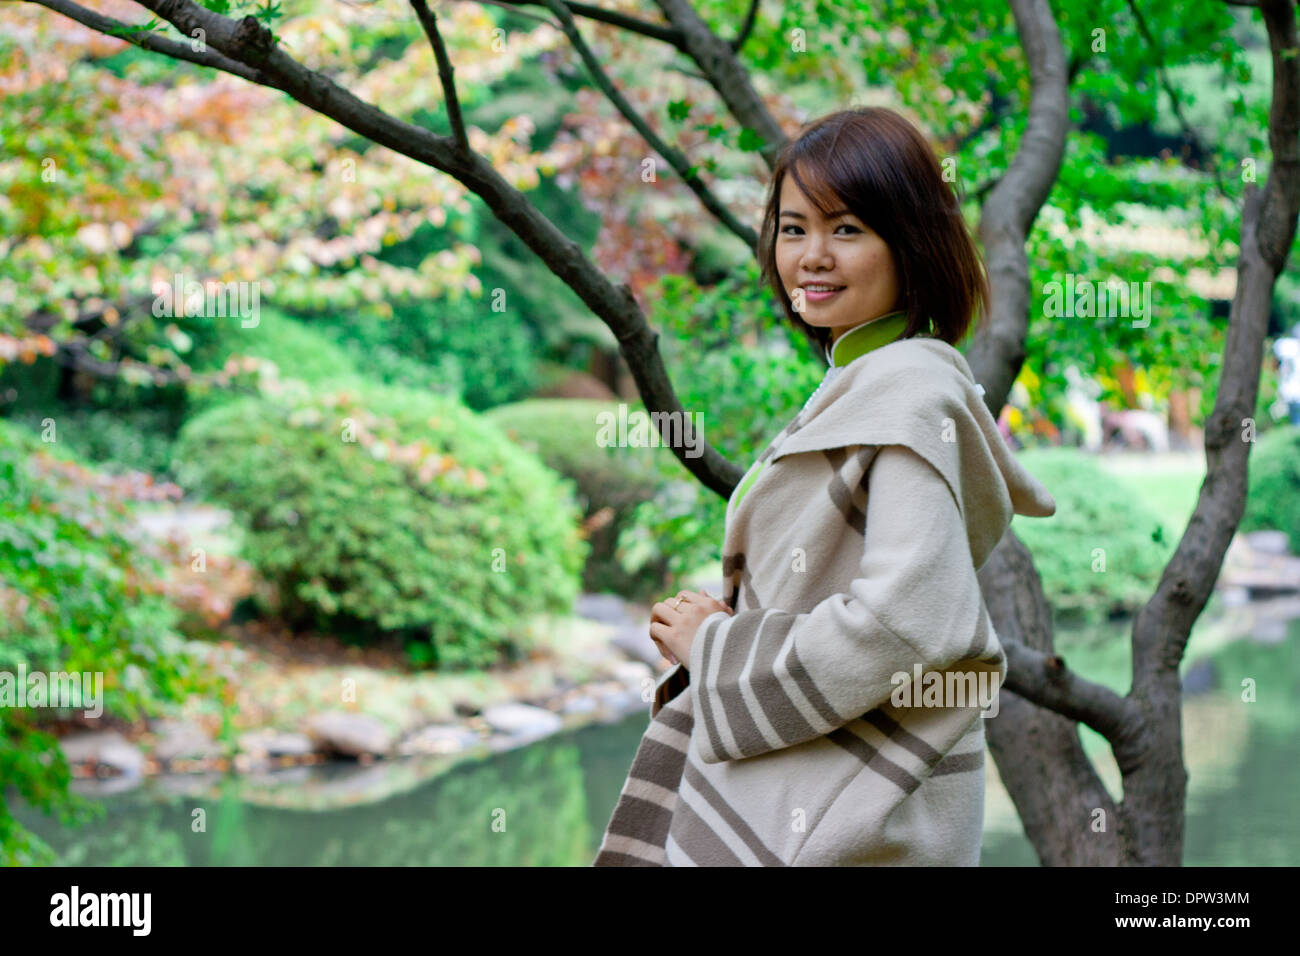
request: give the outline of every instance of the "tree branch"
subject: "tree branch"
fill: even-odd
[[[995,418],[999,413],[1024,360],[1030,298],[1028,262],[1025,243],[1030,228],[1059,174],[1068,126],[1068,111],[1065,57],[1059,31],[1047,0],[1011,0],[1011,7],[1029,66],[1032,84],[1026,129],[1012,163],[990,191],[981,213],[979,232],[984,245],[991,289],[989,324],[972,342],[966,356],[976,378],[985,388],[984,399]]]
[[[468,137],[454,83],[454,70],[444,43],[437,27],[436,18],[427,5],[426,0],[409,0],[434,52],[448,113],[449,123],[458,146],[467,155],[471,153]]]
[[[743,473],[695,432],[691,417],[683,411],[670,382],[657,347],[658,333],[650,328],[628,285],[615,286],[573,242],[478,154],[465,155],[454,140],[390,116],[318,72],[306,68],[280,49],[269,31],[251,15],[235,22],[189,0],[136,0],[188,36],[196,29],[204,29],[209,45],[228,58],[258,72],[258,82],[283,91],[310,108],[374,142],[451,175],[484,200],[498,220],[508,227],[607,324],[617,339],[646,406],[666,441],[685,468],[708,488],[727,498]],[[677,421],[685,422],[678,441],[673,426]]]
[[[737,58],[728,42],[719,37],[696,12],[689,0],[654,0],[667,19],[682,35],[685,51],[698,66],[721,97],[734,117],[745,127],[757,134],[763,142],[759,151],[769,168],[774,166],[777,155],[786,142],[787,137],[752,85],[747,71]]]
[[[1300,215],[1300,56],[1293,0],[1263,0],[1261,6],[1269,36],[1273,69],[1273,93],[1268,132],[1274,160],[1264,189],[1248,188],[1243,210],[1237,288],[1231,305],[1216,403],[1204,429],[1207,470],[1193,515],[1153,595],[1135,622],[1134,651],[1135,685],[1154,681],[1181,661],[1192,625],[1207,601],[1245,507],[1248,454],[1254,438],[1248,436],[1257,402],[1260,368],[1276,279],[1284,268]]]
[[[736,37],[731,40],[729,44],[733,52],[738,53],[750,35],[755,24],[760,0],[750,0],[750,5],[740,31]]]
[[[573,19],[562,0],[542,0],[558,18],[562,29],[582,59],[596,84],[619,111],[654,150],[664,157],[706,208],[757,255],[758,237],[755,231],[742,223],[718,200],[681,152],[664,141],[616,88],[582,37]]]
[[[1119,695],[1102,685],[1086,680],[1067,668],[1063,659],[1054,653],[1044,653],[1010,638],[1000,640],[1007,656],[1008,671],[1004,686],[1035,704],[1072,720],[1084,723],[1118,747],[1131,737],[1132,722],[1139,719],[1135,702]]]
[[[607,24],[666,43],[685,52],[684,42],[680,31],[673,28],[647,22],[617,11],[607,10],[591,4],[565,0],[564,5],[571,14]],[[544,0],[476,0],[476,2],[488,2],[504,7],[539,6],[547,5]]]

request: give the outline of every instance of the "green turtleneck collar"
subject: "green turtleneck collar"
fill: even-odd
[[[828,363],[834,367],[843,366],[872,350],[899,338],[907,326],[908,316],[905,311],[897,311],[862,323],[841,334],[827,350]]]

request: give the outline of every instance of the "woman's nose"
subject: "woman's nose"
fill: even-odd
[[[811,237],[805,247],[804,254],[802,258],[801,265],[810,271],[819,266],[828,265],[830,261],[829,251],[824,240],[817,237]]]

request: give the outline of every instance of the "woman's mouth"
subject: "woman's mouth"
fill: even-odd
[[[837,286],[816,284],[803,286],[806,300],[810,302],[821,302],[829,299],[843,290],[844,286]]]

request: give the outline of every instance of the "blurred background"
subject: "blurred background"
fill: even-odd
[[[12,863],[120,865],[588,865],[648,719],[643,691],[666,666],[646,634],[650,604],[692,586],[720,595],[724,500],[694,479],[667,448],[597,440],[599,416],[645,409],[610,328],[462,182],[356,134],[272,88],[146,50],[31,2],[0,5],[0,671],[101,673],[104,713],[0,701],[0,860]],[[1058,503],[1055,517],[1012,523],[1033,553],[1056,621],[1056,646],[1080,674],[1127,693],[1130,628],[1185,528],[1206,470],[1201,429],[1216,397],[1246,184],[1265,180],[1271,65],[1259,13],[1218,3],[1194,11],[1104,0],[1089,11],[1055,9],[1071,69],[1065,162],[1027,240],[1031,293],[1028,355],[998,424]],[[743,469],[800,408],[825,369],[773,301],[744,242],[719,222],[601,91],[547,4],[446,2],[436,6],[472,147],[644,309],[683,409],[700,415],[706,440]],[[1246,513],[1183,663],[1188,865],[1294,863],[1300,760],[1300,388],[1295,367],[1300,286],[1294,269],[1278,280],[1260,384]],[[721,36],[737,37],[755,89],[788,136],[817,115],[850,105],[889,105],[918,123],[953,169],[971,227],[1023,134],[1029,75],[1007,4],[813,0],[787,4],[695,3]],[[406,122],[444,134],[450,121],[427,38],[407,3],[298,0],[258,5],[212,0],[213,12],[261,19],[289,54]],[[672,43],[601,19],[578,18],[581,34],[613,85],[744,224],[757,229],[767,174],[756,143]],[[984,865],[1033,865],[1037,859],[989,759]],[[1055,308],[1052,283],[1145,288],[1149,320]],[[180,43],[189,41],[128,0],[94,0],[86,8]],[[1103,739],[1081,727],[1085,748],[1117,798],[1120,778]],[[1241,676],[1267,674],[1282,687],[1242,707]],[[657,6],[619,0],[604,8],[662,25]],[[1095,573],[1095,549],[1104,548],[1112,573]]]

